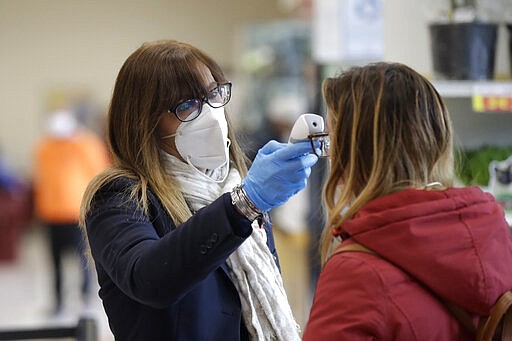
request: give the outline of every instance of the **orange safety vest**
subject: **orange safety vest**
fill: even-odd
[[[87,186],[94,176],[108,167],[110,163],[105,145],[97,136],[90,132],[81,130],[69,138],[44,137],[36,151],[34,175],[34,196],[35,214],[40,221],[51,223],[73,223],[78,221],[81,200]]]

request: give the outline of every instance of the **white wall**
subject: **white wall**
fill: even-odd
[[[42,133],[41,118],[44,113],[45,98],[48,90],[56,87],[83,88],[91,92],[92,99],[106,108],[118,70],[130,53],[145,41],[168,38],[186,41],[206,51],[229,70],[233,63],[233,53],[232,44],[237,27],[248,21],[265,20],[283,16],[275,0],[166,0],[104,0],[0,0],[0,150],[9,165],[22,175],[30,176],[34,144]]]
[[[418,0],[383,0],[384,4],[384,60],[389,61],[400,62],[408,65],[418,71],[425,74],[431,74],[431,64],[426,17],[421,7]]]

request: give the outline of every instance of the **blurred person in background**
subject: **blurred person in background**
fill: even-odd
[[[454,188],[452,126],[448,111],[441,97],[430,82],[406,65],[391,63],[378,63],[352,69],[323,82],[323,94],[327,107],[327,122],[330,132],[330,173],[324,190],[328,217],[322,240],[322,268],[303,340],[469,340],[474,338],[444,304],[467,310],[469,320],[486,315],[502,293],[512,288],[512,238],[502,209],[491,195],[478,187]]]
[[[281,263],[287,270],[284,274],[284,283],[294,312],[299,323],[304,326],[309,312],[314,288],[312,284],[316,282],[317,273],[311,265],[316,263],[318,257],[318,238],[320,234],[313,235],[314,228],[321,230],[322,224],[317,224],[321,213],[321,200],[315,200],[314,195],[316,191],[321,191],[322,185],[318,180],[319,171],[326,160],[321,157],[313,168],[306,188],[295,195],[284,204],[272,210],[271,216],[278,243],[286,244],[286,253],[281,252]],[[252,134],[255,141],[262,136],[267,136],[271,133],[276,141],[287,142],[294,124],[299,116],[304,113],[311,112],[310,103],[303,89],[292,89],[274,90],[273,96],[269,98],[266,107],[261,109],[265,111],[266,123],[260,129]],[[314,252],[310,253],[310,245],[314,245]]]
[[[32,217],[32,194],[30,184],[11,169],[3,155],[3,152],[0,148],[0,262],[10,262],[15,261],[18,255],[19,244],[24,231],[28,226]]]
[[[13,193],[19,191],[24,185],[23,180],[18,177],[15,173],[9,166],[4,156],[1,147],[0,149],[0,188],[4,191]]]
[[[52,111],[46,118],[45,134],[36,146],[34,168],[34,201],[36,218],[46,229],[48,234],[53,268],[54,314],[60,313],[64,307],[63,301],[65,296],[64,283],[63,260],[68,251],[72,251],[79,255],[82,276],[81,293],[86,304],[90,288],[90,271],[87,267],[83,239],[78,224],[80,205],[82,197],[88,184],[94,176],[108,167],[109,163],[106,147],[103,141],[94,133],[80,124],[73,111],[63,107]]]
[[[108,142],[114,165],[90,184],[82,204],[81,225],[86,233],[97,271],[101,297],[113,334],[117,340],[253,340],[271,339],[291,341],[300,339],[298,327],[291,310],[283,286],[268,211],[282,204],[305,187],[312,167],[318,159],[308,142],[291,145],[270,141],[259,150],[249,170],[224,107],[230,101],[232,86],[217,63],[202,51],[188,44],[171,40],[144,43],[129,56],[118,73],[108,115]]]

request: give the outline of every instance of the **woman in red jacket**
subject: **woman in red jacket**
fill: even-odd
[[[328,223],[323,233],[321,250],[323,266],[303,340],[464,340],[472,338],[443,304],[439,297],[468,311],[476,321],[478,315],[485,315],[503,292],[512,288],[512,238],[502,209],[489,194],[476,187],[466,188],[453,188],[452,129],[449,114],[440,96],[429,81],[410,68],[400,64],[378,63],[352,69],[323,83],[323,95],[326,101],[331,138],[331,158],[330,175],[325,187],[325,199],[328,212]],[[333,253],[340,240],[342,246],[357,243],[373,251]]]

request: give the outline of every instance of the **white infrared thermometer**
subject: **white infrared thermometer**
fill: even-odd
[[[295,143],[303,141],[308,141],[311,135],[324,132],[324,120],[322,116],[315,114],[310,113],[306,113],[299,116],[292,128],[288,142],[291,143]]]

